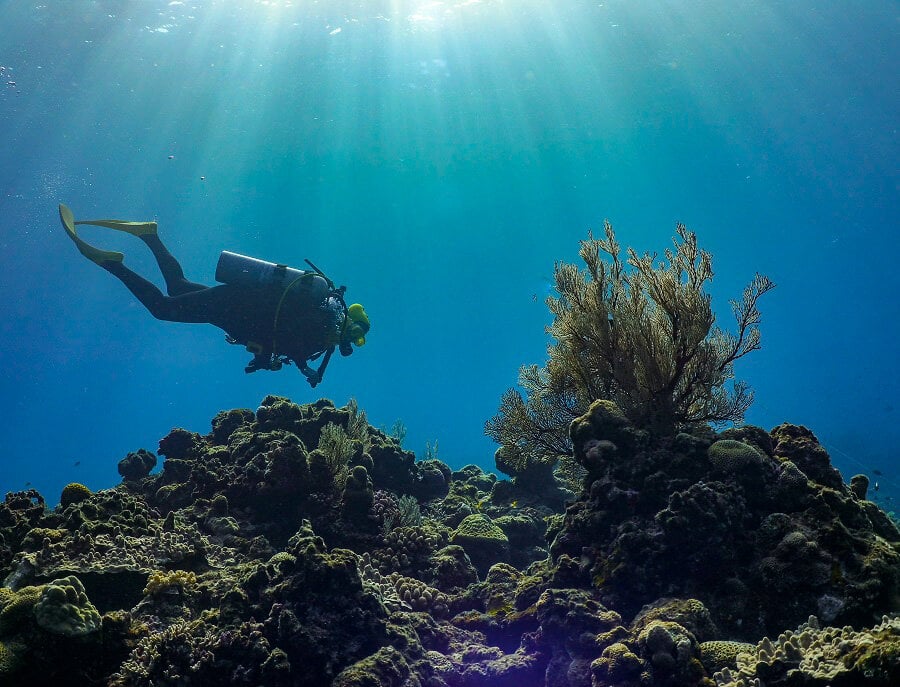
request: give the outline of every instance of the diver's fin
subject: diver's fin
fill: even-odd
[[[104,262],[123,262],[124,255],[120,252],[103,250],[95,247],[82,240],[77,234],[75,230],[75,222],[73,214],[69,208],[63,204],[59,204],[59,210],[60,218],[64,229],[69,237],[75,244],[79,251],[86,257],[97,264],[101,264]]]
[[[157,233],[157,222],[138,222],[109,219],[97,219],[95,220],[85,220],[73,222],[77,225],[82,224],[100,226],[128,233],[136,236],[140,236]]]

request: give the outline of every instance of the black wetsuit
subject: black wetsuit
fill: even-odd
[[[334,348],[337,332],[343,315],[337,300],[329,297],[319,303],[283,301],[285,290],[281,287],[250,287],[243,285],[222,284],[210,287],[187,280],[179,263],[169,252],[155,233],[140,236],[152,251],[164,278],[168,295],[164,295],[156,286],[119,262],[104,262],[102,266],[122,281],[125,285],[153,316],[161,320],[192,323],[209,323],[221,328],[237,343],[254,347],[256,367],[252,363],[248,370],[263,368],[261,361],[270,359],[272,355],[285,356],[302,367],[311,359]]]

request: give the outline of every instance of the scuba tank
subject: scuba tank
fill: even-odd
[[[330,283],[319,271],[302,270],[223,250],[216,266],[215,280],[227,284],[276,290],[281,293],[279,308],[286,307],[291,309],[315,307],[326,299],[330,290]]]
[[[305,261],[313,270],[301,270],[224,250],[217,261],[215,280],[224,284],[275,291],[279,295],[273,318],[270,346],[258,342],[238,340],[226,335],[228,343],[245,345],[255,357],[244,371],[253,372],[259,369],[277,370],[292,360],[278,346],[280,336],[285,333],[291,336],[293,327],[289,324],[286,331],[278,325],[283,312],[316,317],[313,322],[322,320],[317,313],[333,312],[328,325],[334,327],[334,343],[325,341],[325,347],[302,360],[294,361],[307,377],[314,388],[319,381],[338,342],[343,356],[352,353],[350,342],[342,340],[348,322],[351,318],[357,328],[355,343],[360,346],[366,342],[364,336],[368,329],[368,320],[361,306],[355,303],[349,310],[344,300],[345,286],[337,287],[318,267],[308,260]],[[312,371],[306,363],[315,359],[324,353],[324,358],[317,371]]]
[[[216,281],[227,284],[251,286],[286,286],[296,279],[312,273],[224,250],[219,257],[215,274]]]

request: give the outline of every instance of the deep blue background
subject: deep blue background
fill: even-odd
[[[740,362],[736,372],[758,392],[747,421],[769,428],[785,420],[809,426],[823,440],[846,477],[865,470],[880,482],[879,498],[898,496],[898,189],[898,5],[892,1],[492,2],[117,2],[0,4],[0,288],[2,308],[0,415],[0,493],[34,484],[54,504],[64,483],[78,480],[96,489],[117,483],[116,461],[139,446],[151,449],[174,425],[205,433],[217,410],[255,406],[270,392],[308,403],[324,395],[341,405],[354,396],[375,425],[389,426],[400,417],[410,430],[405,446],[420,453],[430,440],[453,468],[472,462],[492,468],[494,447],[481,431],[522,364],[546,360],[546,296],[555,260],[577,260],[578,240],[610,218],[622,244],[657,252],[669,245],[677,220],[686,223],[715,258],[714,298],[721,326],[731,326],[729,305],[757,270],[779,284],[763,301],[763,349]],[[59,227],[56,204],[69,203],[78,218],[158,219],[162,236],[193,279],[211,283],[218,253],[227,249],[299,266],[309,257],[366,306],[374,324],[366,346],[350,359],[333,361],[323,386],[311,391],[296,370],[244,375],[247,355],[213,327],[156,322],[114,278],[79,256]],[[159,282],[149,251],[133,237],[85,228],[89,241],[125,251],[128,264]]]

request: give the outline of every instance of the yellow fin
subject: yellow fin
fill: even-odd
[[[120,252],[103,250],[93,246],[82,239],[76,233],[74,216],[70,209],[63,204],[59,204],[59,210],[60,218],[64,229],[69,237],[75,244],[81,254],[97,264],[105,262],[122,262],[125,256]]]
[[[94,225],[125,232],[136,236],[140,236],[157,233],[157,223],[152,221],[148,222],[138,222],[109,219],[97,219],[93,220],[85,220],[73,222],[77,225]]]

